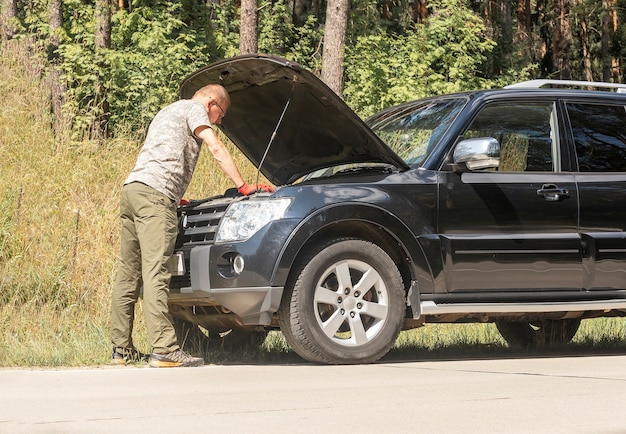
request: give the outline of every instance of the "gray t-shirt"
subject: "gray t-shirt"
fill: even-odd
[[[201,102],[193,100],[180,100],[169,105],[159,111],[150,124],[143,146],[139,154],[134,168],[124,183],[141,182],[164,194],[174,201],[179,201],[183,196],[192,178],[201,148],[202,142],[192,133],[200,126],[211,126],[206,110]]]

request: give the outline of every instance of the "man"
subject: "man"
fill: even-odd
[[[146,326],[152,349],[149,365],[155,367],[200,366],[205,360],[187,354],[180,349],[168,308],[170,274],[165,265],[173,252],[177,235],[177,207],[191,180],[203,141],[220,167],[242,194],[248,195],[258,190],[272,191],[271,187],[264,185],[250,185],[245,183],[229,152],[214,132],[212,126],[221,122],[230,105],[230,98],[223,86],[212,84],[199,89],[191,99],[178,101],[162,109],[152,121],[135,166],[125,182],[121,193],[120,212],[122,224],[120,261],[111,303],[111,334],[113,346],[112,363],[122,364],[129,360],[139,360],[145,357],[135,349],[132,339],[135,306],[142,284]]]

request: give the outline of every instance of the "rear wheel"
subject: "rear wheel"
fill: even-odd
[[[279,311],[280,327],[288,343],[301,357],[312,362],[340,364],[373,362],[387,353],[396,340],[404,319],[405,305],[404,288],[400,274],[393,260],[379,247],[369,242],[352,239],[340,239],[319,245],[293,269],[297,272],[292,284],[287,285]]]
[[[498,321],[495,323],[498,330],[507,343],[512,346],[528,348],[535,348],[539,349],[547,346],[563,344],[570,342],[575,335],[580,325],[580,319],[569,319],[565,320],[546,320],[538,322],[510,322]]]

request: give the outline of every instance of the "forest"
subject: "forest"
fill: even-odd
[[[624,55],[623,0],[231,0],[184,0],[176,2],[157,0],[2,0],[2,41],[24,40],[41,67],[41,75],[49,86],[51,106],[57,138],[66,142],[88,139],[99,141],[131,132],[141,134],[158,109],[177,98],[178,81],[197,68],[220,59],[244,53],[256,52],[278,55],[297,62],[316,73],[361,116],[367,116],[387,106],[421,97],[470,89],[495,87],[530,78],[546,78],[622,82],[622,59]]]

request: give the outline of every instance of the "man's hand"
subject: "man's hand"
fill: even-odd
[[[247,196],[257,191],[273,192],[274,188],[271,186],[264,184],[251,185],[251,184],[244,183],[243,185],[238,188],[238,191],[242,194]]]

